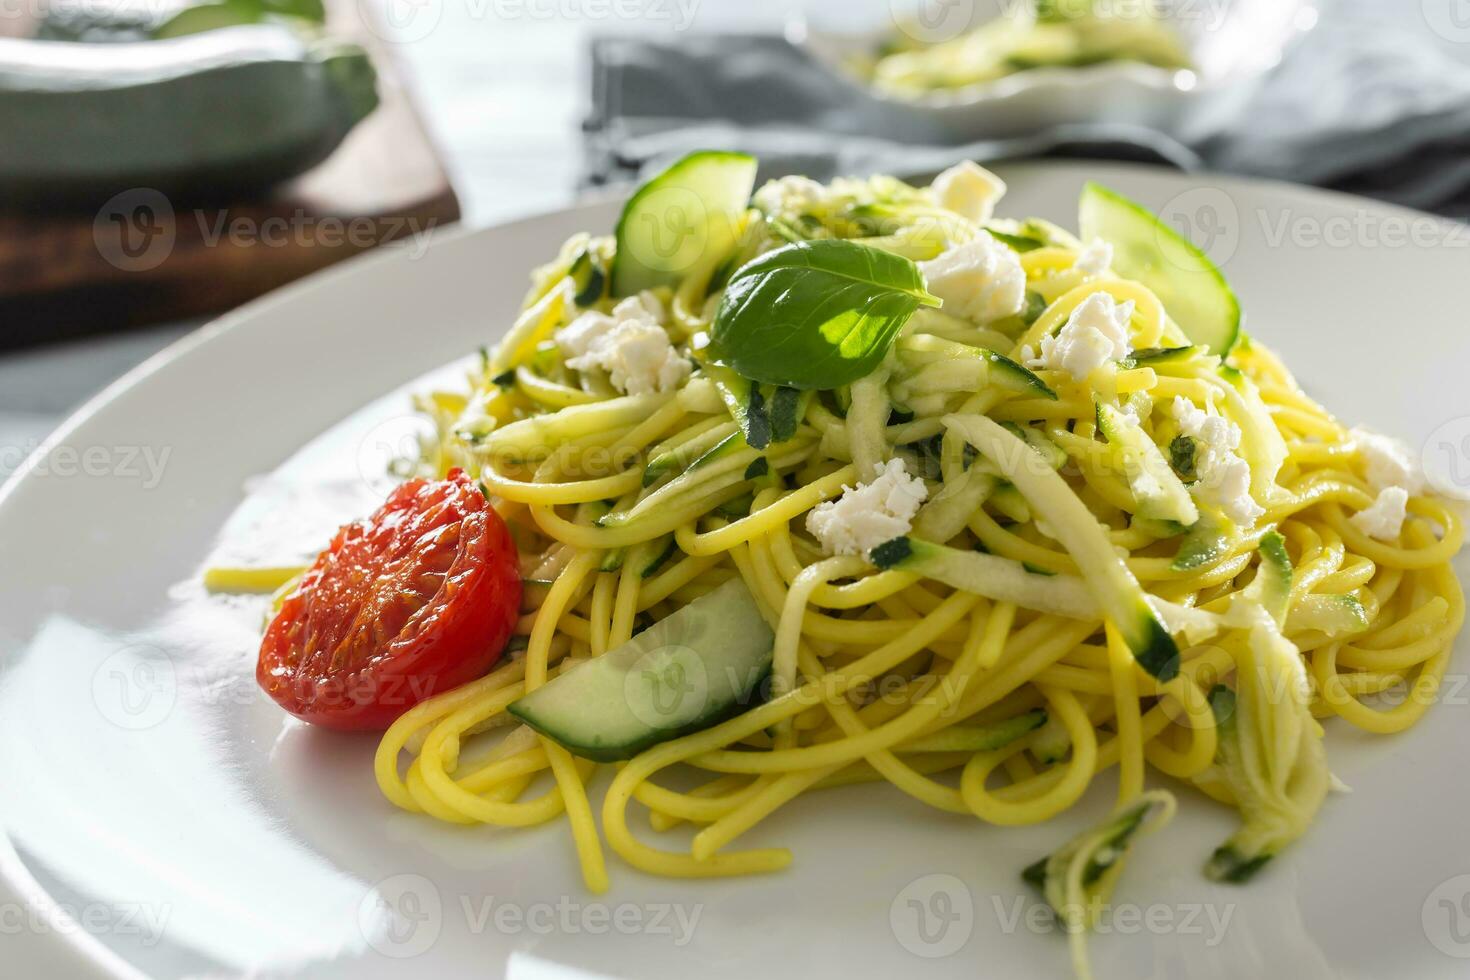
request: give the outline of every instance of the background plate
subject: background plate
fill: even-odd
[[[0,920],[8,976],[573,977],[896,975],[957,978],[1067,975],[1065,944],[1017,878],[1020,868],[1109,807],[1111,787],[1100,786],[1068,817],[1044,828],[1002,829],[935,813],[883,786],[806,796],[761,826],[748,843],[793,847],[795,866],[779,876],[693,883],[648,878],[611,859],[612,892],[585,895],[563,824],[516,832],[448,827],[395,810],[378,796],[369,766],[375,740],[305,729],[263,699],[252,679],[260,607],[243,601],[207,601],[195,581],[214,550],[260,555],[312,546],[339,517],[382,493],[381,460],[414,431],[405,396],[420,376],[494,339],[511,319],[533,265],[576,229],[610,229],[617,207],[604,204],[439,241],[416,261],[406,251],[361,259],[248,306],[159,356],[89,405],[0,493],[0,823]],[[1356,792],[1332,797],[1311,833],[1248,888],[1213,886],[1198,874],[1205,856],[1233,827],[1224,810],[1186,792],[1181,818],[1135,856],[1115,901],[1117,916],[1092,943],[1098,977],[1462,977],[1470,951],[1470,772],[1461,648],[1441,706],[1408,735],[1371,739],[1333,722],[1328,745],[1335,770]],[[1470,339],[1460,320],[1470,301],[1470,232],[1437,219],[1318,192],[1121,167],[1065,164],[1009,167],[1005,215],[1037,214],[1071,225],[1083,180],[1100,179],[1149,204],[1209,246],[1241,294],[1251,331],[1282,353],[1311,393],[1347,418],[1411,439],[1440,483],[1470,496],[1470,400],[1462,383]]]

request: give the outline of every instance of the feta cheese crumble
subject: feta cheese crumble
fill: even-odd
[[[1107,362],[1128,356],[1132,351],[1128,328],[1135,306],[1132,300],[1119,304],[1111,294],[1101,292],[1091,294],[1076,307],[1060,330],[1042,339],[1040,354],[1028,347],[1021,351],[1027,367],[1063,371],[1082,382],[1095,370]]]
[[[1235,451],[1240,446],[1241,432],[1239,426],[1222,416],[1208,414],[1182,396],[1176,396],[1170,409],[1182,433],[1194,441],[1196,482],[1190,487],[1191,492],[1200,500],[1218,505],[1232,521],[1244,527],[1251,527],[1265,512],[1250,495],[1251,475],[1249,464]]]
[[[1372,538],[1385,541],[1394,541],[1398,539],[1407,516],[1406,507],[1410,494],[1403,486],[1389,486],[1380,490],[1373,504],[1352,516],[1349,520],[1358,530]]]
[[[987,232],[981,231],[973,240],[949,248],[935,259],[918,263],[928,290],[943,301],[942,310],[946,314],[981,324],[1013,316],[1021,312],[1025,304],[1026,276],[1016,253],[1000,243]]]
[[[900,459],[892,459],[885,464],[871,481],[854,487],[844,486],[844,493],[837,499],[820,504],[809,513],[806,525],[828,554],[865,556],[872,548],[910,532],[914,516],[927,497],[927,488],[923,481],[909,475]]]
[[[753,203],[759,210],[772,215],[798,215],[807,213],[827,199],[828,187],[807,177],[792,175],[766,182],[753,196]]]
[[[1114,254],[1113,246],[1109,243],[1100,239],[1095,239],[1081,251],[1073,264],[1072,269],[1088,277],[1095,276],[1107,271],[1111,266]]]
[[[1350,433],[1365,464],[1367,480],[1376,492],[1392,487],[1402,487],[1411,495],[1421,493],[1424,488],[1424,478],[1415,462],[1412,449],[1403,441],[1361,428],[1353,428]]]
[[[1006,192],[1006,184],[992,172],[967,160],[945,170],[932,182],[931,189],[939,205],[977,223],[984,223],[992,218],[995,206]]]
[[[662,324],[666,316],[662,304],[656,296],[647,291],[620,301],[609,315],[593,311],[586,312],[555,334],[555,340],[566,358],[567,366],[580,371],[600,369],[606,371],[613,386],[631,396],[674,389],[691,373],[691,364],[674,349]]]

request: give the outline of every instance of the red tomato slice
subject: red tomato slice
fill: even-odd
[[[343,527],[286,600],[264,635],[257,668],[257,682],[283,709],[308,722],[341,730],[383,730],[417,702],[480,677],[498,660],[518,618],[521,590],[516,550],[506,526],[473,482],[456,468],[443,482],[411,481],[396,489],[373,517]]]

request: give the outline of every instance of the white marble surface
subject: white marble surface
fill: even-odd
[[[799,4],[792,0],[359,0],[380,7],[399,28],[394,43],[408,69],[418,101],[461,194],[466,223],[479,226],[563,206],[573,201],[581,163],[580,127],[587,103],[586,43],[592,35],[613,31],[647,32],[676,37],[683,31],[775,31]],[[0,477],[12,470],[19,456],[74,408],[115,378],[197,324],[189,323],[0,357]],[[1470,9],[1465,0],[1378,0],[1385,23],[1411,26],[1470,60]],[[884,0],[821,0],[830,3],[888,3]],[[1330,0],[1323,0],[1325,18],[1331,16]]]

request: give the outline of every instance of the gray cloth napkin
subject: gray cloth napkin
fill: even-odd
[[[1340,0],[1237,111],[1187,142],[1143,127],[1100,124],[1065,126],[1019,137],[956,145],[924,119],[869,96],[857,85],[835,75],[781,38],[766,36],[687,36],[672,44],[624,37],[594,39],[592,46],[593,106],[585,128],[589,184],[630,180],[688,150],[703,147],[746,150],[761,158],[763,177],[796,172],[823,179],[839,174],[935,172],[964,157],[984,161],[1040,156],[1078,156],[1159,162],[1183,168],[1240,173],[1321,185],[1459,217],[1470,216],[1470,67],[1408,29],[1384,22],[1378,0]]]

